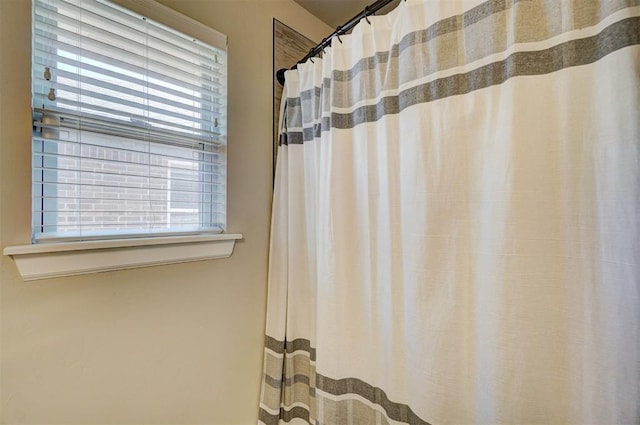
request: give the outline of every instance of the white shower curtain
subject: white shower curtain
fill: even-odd
[[[264,373],[259,414],[260,423],[381,424],[640,424],[640,0],[407,0],[387,15],[362,20],[351,35],[335,38],[324,55],[287,72],[281,142],[277,164],[272,227]]]

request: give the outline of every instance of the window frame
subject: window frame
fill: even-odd
[[[33,63],[33,79],[53,58],[63,58],[51,64],[53,77],[51,86],[43,79],[34,79],[34,93],[46,93],[48,87],[57,87],[59,77],[64,81],[56,100],[39,109],[41,95],[47,103],[46,95],[40,94],[34,101],[34,162],[44,158],[41,179],[34,176],[33,197],[33,243],[103,238],[114,239],[125,237],[152,237],[157,234],[183,234],[220,233],[226,230],[226,131],[218,132],[218,121],[221,116],[226,123],[226,36],[205,27],[208,37],[195,38],[202,35],[202,25],[151,0],[94,0],[97,6],[88,3],[87,28],[95,29],[97,13],[105,12],[102,30],[114,35],[120,25],[114,19],[122,15],[123,28],[130,28],[134,37],[148,28],[154,40],[169,40],[154,48],[157,56],[150,61],[163,66],[162,55],[169,54],[167,70],[179,70],[175,79],[161,80],[160,69],[153,68],[145,78],[144,65],[127,60],[121,63],[116,55],[109,62],[101,57],[100,50],[89,49],[85,58],[84,50],[72,47],[84,36],[79,32],[69,32],[69,41],[53,39],[54,57],[48,56],[49,39],[47,12],[31,25],[45,31],[43,44],[37,44],[37,64]],[[201,164],[199,192],[204,195],[193,203],[201,212],[190,221],[176,222],[175,227],[166,218],[156,200],[170,196],[168,173],[164,176],[162,168],[168,167],[168,161],[184,156],[185,160],[196,154]],[[109,95],[110,86],[128,85],[130,72],[143,73],[131,81],[139,87],[131,92],[118,90]],[[38,117],[52,115],[61,125],[59,130],[39,126]],[[138,199],[138,186],[147,191],[148,204],[146,209]],[[183,57],[179,45],[186,42],[185,52],[193,49],[197,61],[191,62],[190,53]],[[47,139],[45,132],[57,132],[37,150],[38,138]],[[111,173],[103,171],[101,167],[119,165],[122,170]],[[118,35],[119,41],[114,41],[114,53],[121,52],[117,44],[130,36]],[[79,132],[65,125],[69,120],[82,126]],[[61,14],[52,15],[53,28],[58,28]],[[202,98],[202,103],[185,106],[182,102]],[[58,178],[67,168],[72,172],[68,179]],[[89,95],[85,100],[82,95],[85,78]],[[139,170],[149,168],[146,184]],[[142,100],[158,89],[155,100]],[[130,160],[128,155],[141,156],[146,151],[148,157]],[[189,32],[184,32],[176,23],[188,24]],[[122,152],[117,147],[118,137],[126,146]],[[85,104],[87,108],[89,127],[85,128]],[[184,101],[182,97],[171,98],[177,93],[188,93]],[[96,42],[95,35],[88,35],[89,45]],[[145,27],[144,23],[158,22],[160,26]],[[115,163],[104,163],[102,154]],[[191,39],[203,42],[191,45]],[[123,187],[117,196],[113,190]],[[126,13],[117,12],[119,8],[127,9]],[[187,75],[195,73],[193,82]],[[129,107],[133,115],[127,119]],[[153,136],[146,136],[150,127]],[[58,160],[67,165],[57,166]],[[121,54],[129,55],[126,48]],[[157,115],[153,110],[165,115]]]

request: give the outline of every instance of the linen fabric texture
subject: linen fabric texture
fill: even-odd
[[[470,0],[458,1],[406,0],[386,16],[372,16],[356,26],[352,34],[334,38],[322,58],[314,58],[286,74],[273,208],[264,370],[258,423],[367,424],[640,424],[640,0]]]

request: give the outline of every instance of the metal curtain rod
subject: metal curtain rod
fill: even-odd
[[[339,37],[353,28],[360,20],[364,18],[368,21],[367,17],[374,14],[382,8],[395,0],[378,0],[368,6],[362,11],[353,17],[346,23],[342,26],[338,26],[336,30],[309,51],[306,56],[297,62],[291,69],[296,69],[298,64],[302,63],[311,58],[317,55],[329,45],[332,38],[337,37],[340,42],[342,42]],[[281,85],[284,85],[286,68],[282,68],[276,72],[276,78]]]

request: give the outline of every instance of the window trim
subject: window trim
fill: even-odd
[[[244,239],[242,234],[218,234],[208,235],[174,236],[70,242],[45,243],[26,245],[4,247],[3,254],[13,258],[24,281],[30,281],[58,277],[177,263],[230,257],[233,252],[236,240]]]

